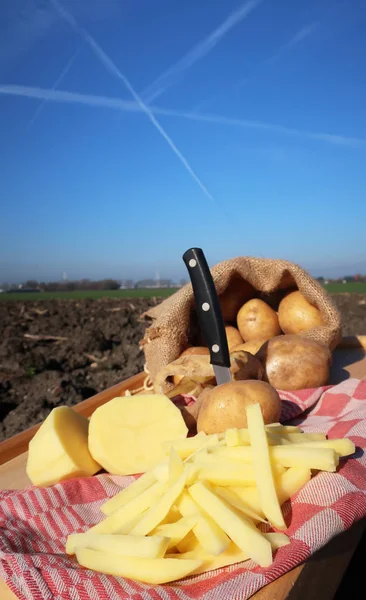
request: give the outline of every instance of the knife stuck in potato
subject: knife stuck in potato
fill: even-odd
[[[199,248],[191,248],[184,253],[183,260],[186,266],[191,280],[195,301],[199,324],[201,329],[210,353],[210,362],[213,366],[216,379],[218,385],[224,384],[232,381],[232,376],[230,370],[230,358],[224,322],[218,297],[213,279],[203,251]]]

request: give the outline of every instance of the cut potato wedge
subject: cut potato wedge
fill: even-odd
[[[119,475],[126,475],[142,473],[153,467],[164,459],[165,455],[162,444],[170,439],[186,438],[188,430],[181,413],[168,397],[158,394],[118,397],[97,408],[90,418],[89,435],[89,450],[94,459],[109,473]]]
[[[71,407],[61,406],[53,409],[45,420],[29,443],[26,470],[28,476],[33,485],[42,486],[48,486],[71,478],[91,476],[100,470],[101,466],[92,456],[88,447],[88,434],[89,422],[87,418],[75,412]]]
[[[76,556],[79,564],[89,569],[103,573],[137,580],[149,584],[162,584],[181,579],[189,575],[201,566],[202,560],[183,560],[168,558],[147,558],[125,557],[122,560],[120,555],[115,553],[98,551],[85,548],[81,548],[76,550]]]

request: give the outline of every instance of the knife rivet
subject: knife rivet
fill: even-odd
[[[219,345],[215,344],[212,346],[212,350],[214,353],[218,353],[220,349]]]
[[[210,307],[209,303],[206,302],[202,304],[202,310],[207,312],[210,308]]]
[[[189,266],[191,267],[195,267],[197,263],[195,259],[191,259],[189,262]]]

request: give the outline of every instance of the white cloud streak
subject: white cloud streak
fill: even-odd
[[[174,82],[176,76],[191,68],[197,62],[203,59],[228,33],[262,3],[263,0],[250,0],[241,5],[237,10],[232,12],[223,22],[206,37],[185,54],[181,59],[155,79],[155,81],[151,84],[142,92],[142,96],[148,105],[162,95]]]
[[[84,29],[80,27],[74,17],[59,4],[58,0],[50,0],[55,9],[85,41],[90,47],[94,53],[106,70],[123,82],[125,86],[132,96],[140,110],[144,113],[166,142],[183,165],[191,177],[196,183],[204,194],[212,201],[215,200],[207,188],[201,180],[188,161],[177,147],[172,139],[161,125],[151,110],[143,101],[127,78],[118,68],[112,60],[104,51],[89,33]]]
[[[52,93],[55,90],[67,74],[74,63],[80,51],[80,48],[78,48],[69,60],[57,79],[56,80],[51,89]],[[26,129],[30,129],[40,114],[45,106],[48,100],[48,99],[44,97],[42,101],[36,110],[33,116],[27,124]]]
[[[323,142],[338,146],[361,148],[366,148],[366,139],[334,134],[297,129],[269,123],[228,117],[212,114],[204,114],[193,112],[156,107],[150,107],[153,114],[169,117],[178,118],[223,126],[238,127],[266,131],[282,135]],[[51,101],[58,103],[65,103],[117,110],[129,113],[141,113],[141,108],[137,102],[121,100],[117,98],[83,94],[65,91],[15,85],[0,84],[0,95],[23,97]]]

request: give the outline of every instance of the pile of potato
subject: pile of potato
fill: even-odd
[[[237,369],[237,373],[232,372],[235,380],[248,379],[262,379],[278,390],[295,390],[320,386],[328,383],[332,355],[330,349],[325,344],[300,335],[308,330],[323,325],[321,311],[306,300],[300,291],[296,290],[289,293],[280,301],[277,312],[264,300],[257,298],[250,299],[238,308],[237,297],[225,293],[220,299],[222,311],[225,320],[230,319],[225,327],[230,355],[234,362],[239,360],[246,365],[246,369]],[[169,392],[170,396],[181,393],[189,393],[199,396],[205,387],[215,385],[213,370],[209,371],[209,349],[203,346],[191,346],[184,351],[178,359],[166,367],[156,376],[154,392]],[[174,383],[174,389],[169,388],[170,382]]]

